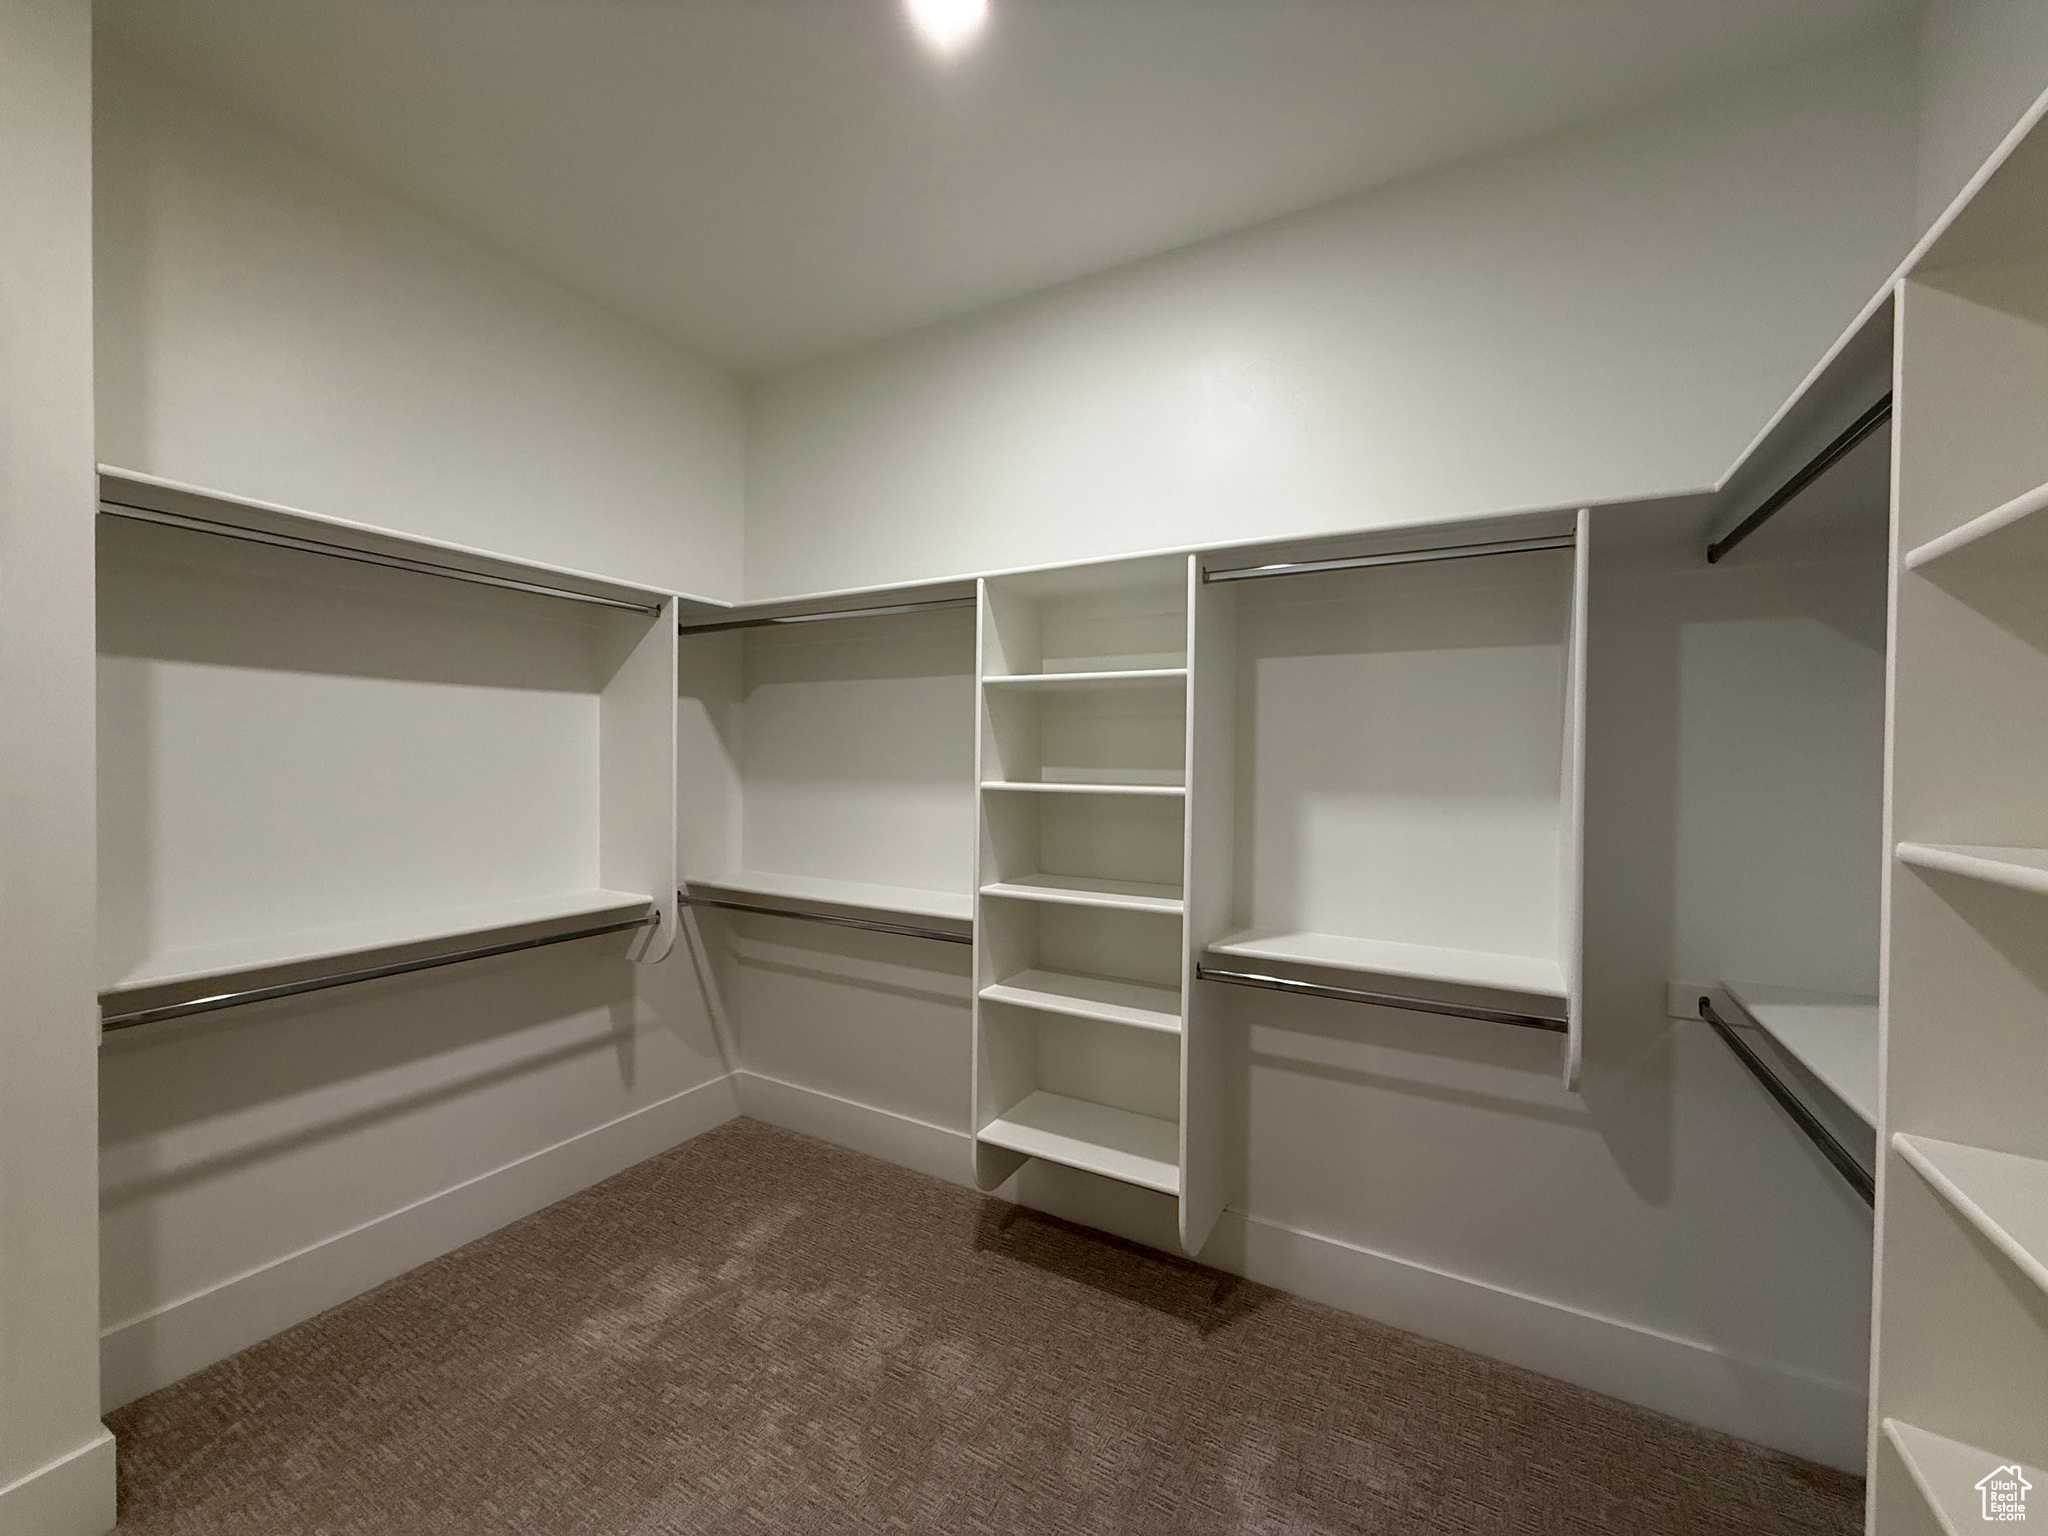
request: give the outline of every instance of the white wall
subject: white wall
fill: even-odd
[[[707,365],[308,156],[226,109],[181,91],[134,61],[101,52],[95,117],[100,459],[105,462],[217,489],[705,596],[736,597],[741,577],[742,402],[734,384]]]
[[[750,397],[748,592],[760,596],[1238,538],[1651,493],[1712,484],[1908,249],[1913,233],[1914,53],[1909,35],[1892,31],[1842,55],[1450,169],[766,380]]]
[[[93,489],[91,344],[90,13],[86,0],[28,0],[0,8],[0,307],[0,781],[0,1091],[0,1532],[25,1536],[95,1536],[114,1524],[114,1448],[98,1422],[93,1150],[96,1025],[92,980],[94,825],[92,678]]]
[[[217,110],[115,59],[97,82],[100,455],[128,467],[646,583],[728,594],[737,586],[741,474],[739,396],[718,374]],[[598,939],[134,1031],[110,1041],[101,1059],[104,1388],[108,1405],[128,1400],[715,1124],[735,1111],[717,1031],[685,949],[653,968],[626,961],[623,939]],[[91,450],[80,427],[76,575],[55,585],[69,641],[89,670]],[[319,662],[296,633],[255,664],[312,670],[308,688],[346,695],[355,665],[382,677],[375,645],[351,662],[329,622]],[[88,980],[72,999],[89,1093],[93,1013]],[[72,774],[83,799],[62,825],[90,826],[91,772]],[[87,889],[73,905],[76,941],[91,948]],[[88,669],[67,680],[72,708],[92,699]],[[538,722],[534,700],[505,699],[499,712]],[[91,1301],[89,1238],[75,1295]],[[90,848],[68,851],[64,871],[92,868]],[[535,685],[515,668],[492,680],[511,690]],[[63,1132],[90,1135],[84,1111]],[[55,886],[38,909],[64,910]]]
[[[1894,30],[1840,55],[1460,167],[766,380],[750,397],[748,592],[765,596],[1146,549],[1712,485],[1910,247],[1916,225],[1917,34]],[[1862,1457],[1869,1216],[1703,1026],[1664,1018],[1666,981],[1756,938],[1723,920],[1727,861],[1680,876],[1728,800],[1696,735],[1741,715],[1729,675],[1760,630],[1818,678],[1862,676],[1869,603],[1816,596],[1783,571],[1726,571],[1619,549],[1595,560],[1588,929],[1590,1014],[1583,1093],[1557,1089],[1553,1042],[1479,1024],[1234,994],[1243,1190],[1208,1257],[1267,1280],[1845,1466]],[[931,985],[905,985],[906,956],[749,922],[735,940],[742,1099],[753,1110],[960,1177],[967,1094],[893,1093],[875,1062],[950,1057],[968,1030],[943,959]],[[1026,1198],[1166,1244],[1164,1204],[1056,1170],[1025,1170]],[[1841,897],[1807,984],[1845,985],[1864,976],[1875,938],[1874,884]],[[1813,830],[1829,870],[1856,868],[1854,815]],[[1814,750],[1856,754],[1868,702],[1858,693]],[[857,1017],[865,1050],[850,1059],[834,1026]],[[1875,745],[1842,780],[1857,789],[1880,767]]]
[[[1932,0],[1921,23],[1917,224],[1930,226],[2048,84],[2048,7],[2037,0]]]

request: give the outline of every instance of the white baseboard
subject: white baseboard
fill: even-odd
[[[1457,1275],[1231,1209],[1226,1211],[1201,1261],[1257,1282],[1714,1429],[1862,1475],[1865,1450],[1864,1384],[1836,1382]],[[736,1074],[741,1109],[749,1116],[959,1183],[970,1184],[971,1138],[963,1133],[743,1070]],[[1101,1211],[1072,1209],[1059,1198],[1050,1213],[1103,1226]],[[1105,1223],[1122,1235],[1144,1238],[1135,1213],[1130,1220]],[[1026,1204],[1061,1186],[1053,1180],[1024,1186]]]
[[[734,1072],[741,1113],[752,1118],[857,1151],[955,1183],[972,1187],[972,1142],[966,1133],[746,1070]]]
[[[115,1443],[111,1434],[102,1427],[85,1445],[0,1489],[0,1536],[106,1536],[116,1525]]]
[[[741,1112],[732,1077],[728,1074],[574,1136],[448,1189],[199,1292],[102,1329],[101,1380],[103,1410],[111,1410],[216,1362],[409,1270],[730,1120]]]

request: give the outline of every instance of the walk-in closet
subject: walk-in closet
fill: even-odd
[[[1285,1531],[1658,1536],[1944,1536],[2048,1518],[2048,18],[2035,0],[1714,0],[1695,6],[983,0],[14,0],[0,11],[0,997],[0,1536],[872,1532],[1196,1536]]]

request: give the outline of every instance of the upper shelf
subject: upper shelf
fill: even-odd
[[[1876,999],[1724,981],[1723,986],[1736,1003],[1770,1036],[1866,1123],[1874,1128],[1878,1117],[1878,1009]]]
[[[1366,974],[1482,988],[1561,1002],[1568,996],[1563,967],[1555,960],[1315,932],[1246,930],[1233,933],[1208,946],[1209,955],[1317,966]]]
[[[1900,860],[1910,865],[2041,894],[2048,894],[2048,849],[1901,842],[1896,850]]]
[[[2048,564],[2048,515],[2048,484],[2041,485],[1911,550],[1903,561],[1908,570],[1920,570],[1935,562],[1947,560],[1994,561],[2004,567]]]
[[[684,883],[694,892],[710,891],[771,898],[791,902],[810,902],[900,916],[972,921],[973,901],[972,894],[904,887],[824,877],[742,869],[707,877],[687,876]]]
[[[392,918],[379,918],[303,931],[163,952],[143,957],[103,980],[99,996],[103,1007],[113,1010],[151,994],[190,990],[202,983],[233,981],[238,988],[283,978],[284,972],[337,968],[334,962],[349,961],[349,968],[416,956],[429,950],[467,947],[468,941],[494,942],[543,934],[575,922],[625,921],[651,913],[657,904],[651,895],[596,889],[531,896]]]
[[[668,594],[571,569],[511,558],[464,546],[200,488],[120,468],[99,467],[99,502],[104,512],[208,532],[428,574],[653,613],[668,600]]]

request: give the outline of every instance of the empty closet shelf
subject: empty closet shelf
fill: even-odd
[[[1040,874],[1031,874],[1013,880],[990,883],[981,888],[985,896],[1178,915],[1185,909],[1179,888],[1173,885]]]
[[[1207,953],[1215,957],[1308,965],[1364,974],[1471,987],[1564,1003],[1568,993],[1561,964],[1547,959],[1305,931],[1242,930],[1207,946]]]
[[[1082,794],[1169,797],[1185,797],[1185,786],[1174,784],[1079,782],[1063,781],[983,781],[981,786],[984,791],[1019,792],[1050,794]]]
[[[541,937],[562,929],[644,918],[656,910],[653,898],[643,894],[599,889],[511,899],[396,918],[385,918],[162,952],[131,964],[108,980],[99,991],[103,1012],[116,1013],[130,1005],[150,1006],[224,982],[243,989],[340,969],[355,970],[481,944]]]
[[[1944,1532],[1957,1536],[1962,1532],[1986,1528],[1984,1490],[1980,1487],[1987,1474],[2019,1464],[2023,1478],[2036,1488],[2048,1488],[2048,1470],[2024,1465],[1995,1449],[1984,1449],[1940,1436],[1893,1417],[1882,1421],[1884,1437],[1907,1470],[1918,1491]]]
[[[1180,1193],[1179,1134],[1177,1123],[1040,1090],[1033,1093],[982,1130],[977,1138],[984,1143],[1173,1195]]]
[[[1186,668],[1141,669],[1019,674],[989,676],[982,679],[986,687],[1002,691],[1055,691],[1100,690],[1184,685],[1188,675]]]
[[[1724,981],[1724,990],[1755,1023],[1860,1118],[1874,1128],[1878,1103],[1878,1013],[1876,999]]]
[[[1949,845],[1902,842],[1896,851],[1900,860],[1916,867],[1970,878],[2039,894],[2048,894],[2048,849],[1967,845]]]
[[[2048,1292],[2048,1161],[2020,1155],[1896,1132],[1891,1139],[1894,1149],[1956,1211],[1980,1231],[2037,1286]]]
[[[1054,1013],[1168,1033],[1181,1032],[1180,998],[1177,989],[1098,977],[1033,969],[981,989],[980,996],[986,1001],[999,1002]]]
[[[1903,562],[1908,570],[1918,570],[1951,557],[1995,561],[2003,565],[2036,565],[2048,563],[2048,484],[2044,484],[1910,551]]]
[[[722,892],[794,902],[813,903],[911,917],[972,921],[973,903],[972,895],[917,887],[905,887],[816,876],[742,870],[709,877],[691,877],[684,883],[693,894]]]

